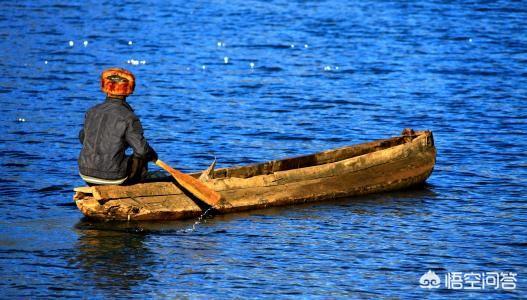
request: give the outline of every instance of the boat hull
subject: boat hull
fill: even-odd
[[[214,209],[219,213],[225,213],[345,197],[398,190],[423,183],[431,174],[435,165],[436,153],[432,134],[429,130],[416,133],[374,142],[331,150],[303,157],[275,161],[249,166],[221,169],[214,172],[214,178],[204,183],[222,195],[222,202]],[[78,208],[89,218],[103,220],[174,220],[194,217],[201,214],[208,208],[197,199],[181,190],[174,181],[137,184],[130,186],[106,186],[77,188],[74,198]]]

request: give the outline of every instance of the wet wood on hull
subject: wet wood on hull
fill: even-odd
[[[436,152],[431,132],[404,130],[402,136],[321,152],[316,154],[267,162],[259,164],[214,170],[211,174],[212,178],[204,182],[207,186],[220,193],[222,200],[215,208],[217,212],[224,213],[306,202],[353,196],[401,189],[422,183],[429,177],[435,164]],[[207,207],[178,188],[174,182],[167,178],[167,181],[137,184],[129,186],[104,186],[76,188],[74,198],[78,208],[89,218],[103,220],[173,220],[189,218],[200,215]],[[201,173],[191,175],[197,178]]]

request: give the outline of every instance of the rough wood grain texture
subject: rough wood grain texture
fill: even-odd
[[[187,218],[200,215],[202,211],[192,200],[183,194],[175,195],[157,196],[125,198],[115,199],[103,202],[92,198],[81,199],[76,201],[77,207],[87,216],[95,219],[110,220],[170,220]]]
[[[429,175],[433,167],[434,161],[432,155],[419,158],[413,157],[390,162],[389,165],[382,164],[366,168],[359,171],[351,171],[345,174],[318,178],[303,181],[291,182],[274,186],[248,188],[227,190],[222,192],[224,199],[230,199],[224,203],[221,210],[225,212],[232,211],[238,211],[293,203],[360,195],[375,192],[388,191],[418,183],[424,181]],[[388,170],[400,170],[392,173]]]
[[[220,169],[214,172],[214,178],[206,183],[222,195],[222,202],[215,208],[221,213],[297,203],[301,202],[314,201],[388,191],[404,188],[424,182],[431,173],[435,164],[436,152],[431,131],[417,132],[406,129],[404,136],[321,152],[316,154],[229,169]],[[158,182],[127,186],[111,186],[94,188],[91,193],[84,193],[90,190],[78,190],[74,197],[79,208],[86,216],[96,219],[109,220],[163,220],[188,218],[199,214],[203,211],[171,182]],[[200,174],[193,174],[196,178]]]
[[[104,199],[108,200],[113,199],[125,198],[130,197],[143,197],[167,195],[174,195],[183,193],[174,183],[170,182],[154,182],[152,183],[142,183],[129,186],[96,186],[92,187],[93,191],[94,198],[99,200]]]

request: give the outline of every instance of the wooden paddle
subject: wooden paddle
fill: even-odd
[[[219,193],[211,189],[197,179],[172,168],[162,161],[158,160],[154,163],[171,174],[178,183],[189,192],[207,204],[213,207],[219,203],[221,196]]]

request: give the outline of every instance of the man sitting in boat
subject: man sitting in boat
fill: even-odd
[[[78,159],[79,173],[83,180],[89,185],[116,185],[137,183],[144,179],[147,173],[147,162],[157,160],[157,154],[145,139],[140,121],[126,100],[127,96],[133,93],[135,85],[135,78],[131,72],[118,68],[111,68],[104,71],[101,75],[101,90],[107,94],[105,101],[89,109],[85,116],[84,126],[79,133],[79,139],[83,146]],[[133,151],[133,156],[128,156],[124,153],[130,146]]]

